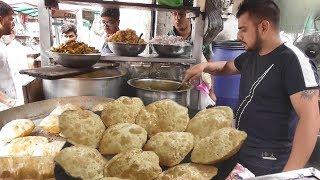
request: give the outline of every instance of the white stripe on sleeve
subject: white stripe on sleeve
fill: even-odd
[[[305,56],[305,55],[300,49],[293,45],[289,43],[285,43],[285,45],[295,53],[298,58],[302,71],[305,83],[306,88],[315,87],[319,86],[318,85],[318,84],[315,77],[314,72],[311,65],[309,61],[310,61],[308,57]]]

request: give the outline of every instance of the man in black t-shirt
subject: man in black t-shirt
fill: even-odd
[[[239,56],[234,61],[222,62],[214,62],[198,64],[187,71],[184,82],[192,81],[200,77],[201,73],[205,72],[217,75],[226,75],[241,74],[239,98],[240,105],[235,113],[236,128],[247,132],[248,136],[241,149],[238,154],[234,157],[235,161],[245,166],[257,176],[303,168],[306,164],[315,146],[320,125],[318,100],[319,92],[318,77],[315,66],[299,49],[292,45],[280,41],[279,28],[280,10],[272,0],[245,0],[240,6],[237,14],[238,22],[238,38],[246,48],[246,52]],[[224,169],[219,169],[219,171],[226,173]]]

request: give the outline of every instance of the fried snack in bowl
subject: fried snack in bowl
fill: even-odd
[[[112,35],[108,38],[108,42],[124,43],[129,44],[145,44],[145,41],[141,38],[138,42],[139,37],[136,33],[136,31],[131,29],[127,29],[125,30],[120,30],[116,32],[116,33]]]
[[[92,47],[90,47],[84,43],[80,42],[72,41],[68,41],[67,43],[63,44],[56,48],[54,47],[49,51],[47,52],[50,54],[51,58],[53,58],[56,63],[69,68],[87,68],[91,67],[95,64],[100,60],[101,54],[99,51]]]
[[[125,29],[127,30],[121,30],[112,35],[107,39],[109,48],[112,52],[114,54],[120,56],[134,57],[139,55],[140,54],[145,50],[146,46],[147,45],[143,39],[139,39],[139,38],[134,30],[130,29]]]
[[[91,54],[98,53],[100,52],[93,47],[91,47],[86,44],[82,42],[73,41],[69,41],[65,43],[60,45],[60,46],[56,48],[54,47],[50,50],[53,52],[61,53],[72,54]]]

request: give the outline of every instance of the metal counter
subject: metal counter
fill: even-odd
[[[305,168],[307,169],[302,169],[294,171],[287,172],[276,174],[269,175],[258,177],[248,179],[250,180],[294,180],[298,179],[309,180],[319,180],[320,178],[320,171],[314,168]]]

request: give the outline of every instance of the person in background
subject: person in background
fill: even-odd
[[[104,27],[105,33],[105,41],[106,41],[108,37],[119,31],[120,17],[120,13],[119,9],[115,8],[103,8],[103,10],[101,14],[101,20]],[[108,46],[107,42],[105,42],[102,48],[101,53],[103,55],[107,54],[112,53]]]
[[[176,11],[172,12],[173,29],[166,34],[168,35],[177,36],[181,36],[184,40],[191,41],[192,26],[191,21],[187,16],[187,15],[186,11],[182,10],[178,11]],[[202,80],[207,86],[209,90],[209,95],[212,100],[215,101],[217,100],[216,96],[213,91],[212,84],[212,80],[211,75],[207,73],[203,73],[201,78]],[[210,59],[212,54],[212,48],[210,44],[208,45],[203,45],[202,49],[203,53],[202,57],[201,62],[207,62],[207,59]]]
[[[4,43],[0,42],[0,96],[0,110],[4,110],[6,109],[14,106],[16,101],[15,102],[16,96],[16,92],[12,75],[9,66],[7,59],[7,56],[6,47]],[[13,10],[9,5],[2,1],[0,1],[0,38],[5,35],[10,35],[14,27],[13,16],[14,12]]]
[[[270,0],[244,0],[240,6],[237,13],[238,23],[238,37],[247,51],[234,60],[205,63],[194,66],[186,72],[184,82],[192,81],[200,77],[203,71],[215,75],[228,75],[241,74],[239,94],[239,105],[238,109],[235,113],[235,124],[238,129],[246,132],[248,136],[237,155],[219,167],[219,173],[226,173],[230,172],[236,163],[240,163],[254,174],[258,176],[300,169],[306,165],[314,149],[319,131],[320,126],[319,103],[318,105],[319,93],[319,77],[317,73],[315,64],[301,52],[298,48],[291,44],[282,42],[280,36],[280,9],[274,1]]]
[[[187,19],[187,15],[186,11],[182,10],[178,11],[173,11],[172,13],[173,29],[166,34],[168,35],[177,36],[181,36],[184,40],[191,41],[192,26],[191,21],[188,17]],[[208,45],[203,45],[202,50],[203,50],[203,54],[206,59],[210,59],[212,54],[212,48],[210,44],[206,44]]]
[[[5,35],[0,39],[3,40],[6,45],[7,59],[11,73],[13,79],[16,92],[16,101],[15,106],[18,106],[24,104],[24,98],[22,89],[23,85],[25,85],[33,80],[34,78],[30,76],[22,74],[19,74],[20,70],[26,69],[30,68],[28,66],[27,52],[31,52],[31,48],[29,49],[25,46],[22,45],[16,38],[17,38],[14,31],[9,35]],[[18,52],[20,53],[15,53]]]
[[[73,24],[64,24],[61,29],[62,32],[66,42],[69,41],[76,41],[77,39],[77,29],[75,25]]]

